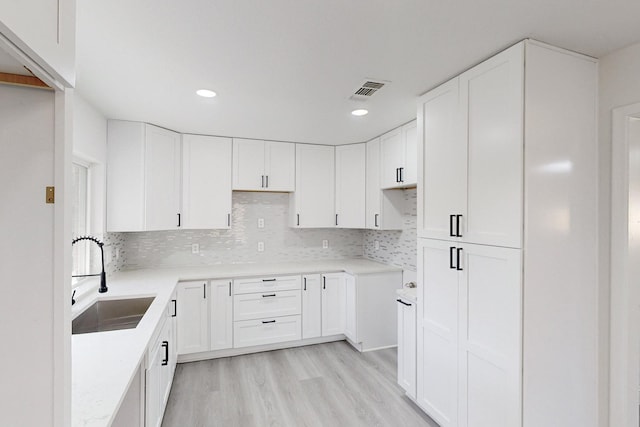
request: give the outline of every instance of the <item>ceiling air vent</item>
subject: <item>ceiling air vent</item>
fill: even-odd
[[[365,98],[365,99],[370,97],[373,95],[384,86],[385,86],[385,82],[369,80],[367,80],[353,93],[352,98],[360,99]]]

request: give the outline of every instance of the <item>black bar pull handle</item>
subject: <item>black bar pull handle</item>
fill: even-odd
[[[456,270],[461,271],[464,269],[461,266],[461,254],[463,249],[461,248],[457,248],[456,253]]]
[[[411,306],[412,304],[407,303],[401,300],[402,299],[397,299],[397,303],[398,302],[406,306]]]
[[[404,167],[400,167],[399,170],[399,182],[403,183],[404,181],[403,173]]]
[[[396,183],[400,182],[399,181],[399,168],[396,168]]]
[[[270,320],[268,321],[262,321],[263,324],[276,323],[276,320]]]
[[[269,279],[262,279],[262,282],[273,282],[277,280],[276,278],[273,278]]]
[[[232,284],[231,280],[230,282],[229,280],[229,294],[230,298],[232,294],[232,288],[231,290]]]
[[[168,365],[169,355],[169,345],[168,341],[162,341],[162,347],[164,347],[165,351],[165,357],[163,361],[162,360],[162,365],[164,366]]]
[[[455,215],[456,219],[456,233],[455,237],[462,237],[462,235],[460,229],[460,224],[462,216],[463,215],[457,214],[459,215]]]
[[[307,279],[305,276],[303,279],[304,285],[304,289],[302,290],[306,291],[307,289]]]
[[[263,294],[262,297],[265,298],[270,297],[274,297],[277,295],[275,294]]]
[[[177,300],[175,299],[170,300],[172,301],[174,307],[174,311],[171,317],[177,317]]]
[[[177,217],[178,220],[177,227],[181,227],[181,214],[179,213],[178,212]]]
[[[264,176],[266,177],[265,179],[266,183],[265,187],[268,188],[269,186],[269,177],[268,175]]]
[[[203,298],[206,299],[206,283],[204,283],[203,286]]]
[[[262,175],[261,178],[261,188],[264,188],[265,187],[264,182],[264,175]]]
[[[338,214],[335,214],[335,225],[338,226]]]
[[[323,289],[326,289],[326,276],[323,276]]]
[[[454,218],[457,216],[453,214],[450,215],[449,224],[449,236],[452,237],[456,237],[456,235],[454,232],[454,227],[453,222],[454,224]]]
[[[456,247],[451,246],[449,250],[450,250],[450,254],[449,252],[450,258],[450,269],[456,269],[456,265],[454,265],[454,253],[456,249]]]
[[[229,212],[227,215],[227,224],[230,228],[231,222],[230,218],[231,214]]]
[[[300,226],[300,214],[296,214],[297,216],[297,226]]]
[[[378,223],[378,219],[379,215],[377,212],[374,216],[374,225],[375,227],[379,227]]]

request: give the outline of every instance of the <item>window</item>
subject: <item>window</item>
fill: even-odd
[[[72,238],[83,236],[89,234],[89,211],[88,207],[89,193],[89,166],[78,161],[72,162]],[[78,275],[89,274],[90,262],[90,246],[86,242],[82,241],[74,245],[72,249],[73,266],[72,267],[72,275]],[[78,279],[73,279],[73,285],[77,284]]]

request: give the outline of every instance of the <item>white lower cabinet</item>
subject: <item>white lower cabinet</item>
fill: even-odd
[[[174,323],[170,315],[163,317],[160,330],[152,344],[149,348],[147,355],[147,366],[145,374],[145,425],[148,427],[157,427],[161,425],[166,404],[170,393],[177,360],[176,356],[172,351],[175,347],[175,336]]]
[[[219,350],[233,348],[233,307],[232,284],[232,280],[212,280],[210,283],[211,295],[209,307],[210,309],[210,350]]]
[[[521,426],[522,379],[522,305],[521,250],[427,239],[419,239],[418,246],[419,281],[422,285],[419,290],[418,341],[418,403],[440,426]]]
[[[233,348],[238,348],[297,340],[302,339],[302,321],[301,276],[283,276],[234,280],[234,294]]]
[[[232,284],[230,280],[213,280],[209,281],[201,281],[179,282],[177,290],[178,352],[181,355],[231,348],[233,343],[232,330],[232,321],[233,303],[231,291]]]
[[[346,296],[345,279],[343,273],[330,273],[321,275],[322,283],[321,310],[322,336],[328,336],[340,334],[344,334],[345,330],[346,306]]]
[[[301,315],[278,317],[263,319],[238,321],[234,322],[234,338],[235,348],[278,343],[297,340],[301,339]]]
[[[397,379],[398,383],[405,391],[408,396],[415,400],[417,396],[416,357],[416,306],[414,302],[404,298],[397,298],[397,338],[398,342],[397,353]]]
[[[344,274],[345,286],[345,326],[344,333],[346,337],[354,343],[358,343],[357,328],[357,314],[356,291],[357,293],[356,284],[356,278],[349,274]]]
[[[178,354],[185,354],[201,352],[209,350],[209,306],[207,295],[208,281],[198,281],[182,282],[178,283],[177,298],[178,338]]]
[[[302,275],[302,339],[314,338],[322,336],[322,295],[321,274]]]

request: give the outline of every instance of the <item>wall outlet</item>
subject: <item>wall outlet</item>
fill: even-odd
[[[328,240],[322,240],[322,247],[323,249],[327,249],[329,246]]]
[[[120,247],[116,248],[115,253],[115,259],[118,260],[120,259],[121,255],[120,248],[118,248]]]
[[[258,218],[258,227],[259,229],[264,228],[264,218]]]
[[[264,242],[258,242],[257,247],[258,252],[263,252],[264,250]]]
[[[375,250],[379,250],[380,248],[380,246],[379,241],[375,240],[374,243],[374,248]]]
[[[199,254],[200,250],[199,245],[198,243],[195,243],[191,245],[192,254]]]

